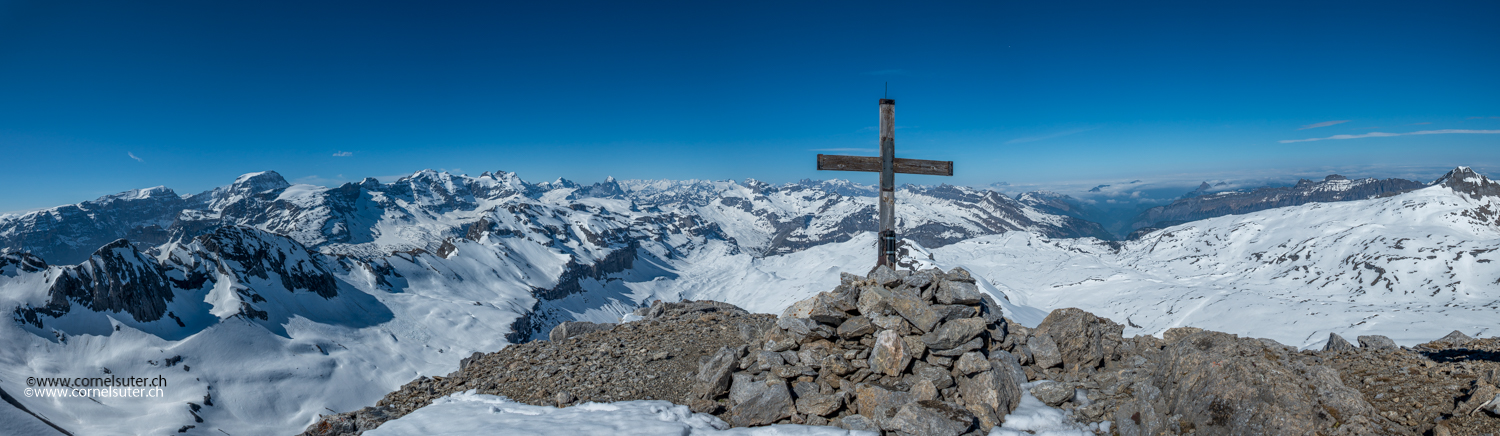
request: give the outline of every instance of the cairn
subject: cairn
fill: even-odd
[[[896,271],[882,265],[865,278],[844,273],[839,287],[790,306],[759,339],[737,349],[723,348],[700,365],[694,385],[685,401],[695,412],[721,414],[735,427],[788,423],[837,426],[848,429],[919,435],[963,434],[974,430],[987,432],[1018,405],[1021,395],[1020,384],[1028,381],[1018,359],[1006,350],[1016,345],[1006,341],[1011,322],[1002,317],[999,305],[979,289],[970,273],[958,267],[946,273],[940,270]]]

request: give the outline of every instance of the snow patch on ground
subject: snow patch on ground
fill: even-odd
[[[480,394],[469,391],[438,399],[429,405],[365,433],[366,436],[495,434],[501,428],[506,435],[604,435],[630,436],[683,435],[766,436],[865,436],[877,433],[844,430],[839,428],[796,425],[776,425],[752,428],[729,428],[728,424],[712,415],[692,413],[687,407],[657,400],[643,400],[606,403],[586,403],[564,408],[531,405],[515,402],[500,396]]]

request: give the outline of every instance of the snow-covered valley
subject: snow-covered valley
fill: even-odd
[[[653,300],[712,299],[768,314],[838,285],[841,271],[864,275],[874,258],[873,201],[869,187],[834,181],[775,185],[753,182],[613,181],[583,187],[565,180],[531,185],[507,172],[471,177],[423,171],[393,183],[365,182],[332,189],[286,183],[273,173],[246,174],[230,186],[192,196],[162,195],[159,189],[0,219],[0,237],[13,244],[0,253],[0,305],[15,321],[1,324],[0,365],[0,387],[34,414],[76,434],[172,433],[287,434],[299,432],[320,415],[363,407],[417,376],[447,374],[466,356],[542,335],[561,320],[612,322]],[[1441,183],[1392,197],[1334,203],[1316,203],[1188,222],[1122,244],[1089,238],[1097,224],[1045,213],[993,192],[956,187],[907,187],[898,192],[898,231],[928,248],[936,266],[968,268],[1016,321],[1033,327],[1052,309],[1075,306],[1128,325],[1126,334],[1158,334],[1171,327],[1193,326],[1316,348],[1330,333],[1388,335],[1404,346],[1435,339],[1456,328],[1476,337],[1500,330],[1500,220],[1496,183],[1461,169]],[[27,377],[104,377],[166,377],[165,398],[42,398],[25,396]],[[89,241],[102,241],[72,266],[17,250],[36,243],[73,247],[55,252],[64,257]],[[151,242],[111,243],[130,234],[152,234]],[[73,238],[50,229],[88,229]]]

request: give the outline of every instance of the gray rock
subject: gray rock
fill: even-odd
[[[667,303],[657,299],[650,307],[637,310],[636,314],[648,319],[669,318],[675,318],[717,312],[721,312],[733,314],[748,314],[745,310],[731,304],[717,301],[686,301],[671,303]]]
[[[1164,340],[1168,343],[1175,343],[1182,339],[1205,330],[1195,327],[1176,327],[1166,330],[1163,334]]]
[[[903,279],[904,284],[914,289],[921,289],[927,287],[934,282],[935,277],[932,271],[928,270],[923,270],[910,275]]]
[[[889,266],[883,265],[879,265],[871,271],[868,276],[868,279],[873,280],[876,284],[886,286],[899,281],[900,277]]]
[[[475,352],[468,357],[461,359],[459,366],[461,370],[467,369],[471,365],[481,359],[483,353]]]
[[[981,297],[981,293],[975,283],[951,280],[941,281],[934,297],[937,303],[947,305],[956,304],[971,305],[978,304],[982,301]]]
[[[900,287],[891,291],[890,307],[922,332],[932,332],[943,316],[936,311],[914,290],[910,288]]]
[[[573,403],[577,399],[570,392],[564,391],[560,391],[555,394],[554,399],[557,407],[564,407]]]
[[[985,370],[968,377],[961,377],[958,381],[958,393],[965,401],[965,408],[978,419],[981,429],[987,431],[1001,422],[1002,417],[1013,411],[1020,401],[1020,389],[1008,375],[994,370]]]
[[[956,357],[968,352],[980,349],[983,345],[983,339],[979,337],[975,337],[975,338],[958,346],[951,349],[932,351],[928,354],[946,357]]]
[[[842,376],[853,372],[855,369],[846,358],[840,355],[827,355],[819,363],[819,367],[823,370],[833,375]]]
[[[891,291],[883,286],[871,284],[861,288],[857,301],[857,308],[861,315],[869,317],[887,314],[892,310],[890,305],[892,297]]]
[[[923,379],[919,379],[914,383],[912,383],[908,392],[913,395],[917,401],[938,399],[938,390],[931,380]]]
[[[878,334],[868,360],[871,371],[891,376],[898,376],[910,364],[912,357],[907,349],[906,342],[895,331],[885,330]]]
[[[1436,342],[1447,343],[1460,346],[1464,345],[1474,340],[1473,338],[1457,330],[1456,330],[1435,341]]]
[[[913,401],[912,395],[906,392],[888,390],[884,388],[866,383],[860,383],[855,386],[855,401],[859,414],[874,421],[880,427],[885,427],[884,422],[891,416],[890,412],[899,407]]]
[[[696,397],[702,399],[714,399],[728,392],[732,381],[731,377],[740,357],[739,350],[722,347],[714,355],[700,364],[691,393]]]
[[[1330,333],[1329,338],[1323,350],[1324,352],[1333,351],[1349,351],[1357,349],[1345,339],[1335,333]]]
[[[1362,348],[1377,349],[1392,349],[1399,348],[1391,338],[1381,335],[1362,335],[1357,337],[1357,340]]]
[[[877,434],[881,430],[876,422],[864,416],[856,414],[844,417],[839,420],[840,427],[848,430],[857,431],[876,432]]]
[[[925,366],[913,372],[913,376],[917,380],[925,380],[931,382],[935,389],[944,389],[954,386],[955,382],[949,371],[937,366]]]
[[[815,394],[801,397],[796,400],[796,410],[800,413],[808,415],[825,416],[830,416],[842,408],[847,396],[847,392],[839,392],[839,393],[827,395],[821,395]]]
[[[756,381],[749,374],[734,374],[730,397],[732,414],[729,419],[734,426],[742,427],[768,425],[792,416],[795,411],[794,403],[786,383],[780,379],[772,377],[762,381]]]
[[[968,352],[960,356],[957,360],[954,367],[961,375],[968,375],[991,369],[991,364],[979,352]]]
[[[1044,369],[1060,366],[1063,362],[1063,358],[1058,346],[1049,334],[1034,332],[1027,345],[1037,366]]]
[[[1004,351],[997,350],[992,352],[990,361],[992,369],[997,376],[1009,379],[1009,381],[1001,380],[1002,395],[1011,399],[1008,404],[1018,405],[1022,396],[1020,386],[1028,382],[1026,374],[1016,357]]]
[[[973,283],[975,280],[969,272],[961,267],[956,267],[947,273],[945,277],[947,280]]]
[[[850,316],[847,311],[855,310],[856,306],[851,304],[829,292],[823,292],[812,298],[800,301],[790,306],[783,312],[782,317],[808,319],[818,323],[826,324],[832,326],[837,326]]]
[[[981,314],[988,324],[994,324],[1004,320],[1001,306],[988,294],[981,294],[981,302],[980,306]],[[995,340],[1003,340],[1003,337]]]
[[[975,307],[966,305],[955,304],[953,305],[934,305],[933,309],[939,313],[941,317],[940,322],[947,322],[953,320],[978,316],[979,312]]]
[[[1047,405],[1055,407],[1072,400],[1076,392],[1073,387],[1056,382],[1047,381],[1038,384],[1030,389],[1030,393]]]
[[[876,327],[871,323],[870,318],[863,316],[856,316],[846,320],[837,328],[837,334],[844,339],[853,339],[874,333]]]
[[[550,331],[548,337],[550,341],[556,342],[579,336],[596,331],[607,331],[614,328],[616,324],[587,322],[577,321],[570,321],[561,323]]]
[[[755,354],[755,362],[750,369],[752,372],[757,373],[770,370],[774,367],[786,364],[785,360],[779,352],[764,351],[760,351]]]
[[[951,349],[975,339],[979,334],[985,331],[986,326],[982,318],[966,318],[951,321],[922,336],[923,341],[930,349],[939,350]]]
[[[1076,371],[1097,368],[1103,365],[1104,360],[1113,354],[1118,346],[1124,326],[1075,308],[1067,308],[1052,311],[1037,328],[1033,335],[1050,337],[1058,349],[1064,368],[1070,371]],[[1038,352],[1037,347],[1033,346],[1033,352]],[[1038,363],[1043,362],[1039,356]]]
[[[955,436],[965,433],[972,427],[974,419],[968,412],[955,406],[932,400],[904,404],[884,428],[907,434],[916,435]]]
[[[802,338],[796,337],[783,329],[774,327],[767,329],[765,336],[765,341],[762,348],[768,351],[779,352],[789,350],[797,345]]]

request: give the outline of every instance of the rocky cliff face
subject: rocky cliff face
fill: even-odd
[[[1137,216],[1131,225],[1132,239],[1153,230],[1187,222],[1227,215],[1241,214],[1281,207],[1292,206],[1315,202],[1333,202],[1385,197],[1425,187],[1423,183],[1401,179],[1389,179],[1381,180],[1370,178],[1354,180],[1336,174],[1327,176],[1323,181],[1300,180],[1294,187],[1265,187],[1246,192],[1230,191],[1208,194],[1206,183],[1197,190],[1170,204],[1149,209]]]

